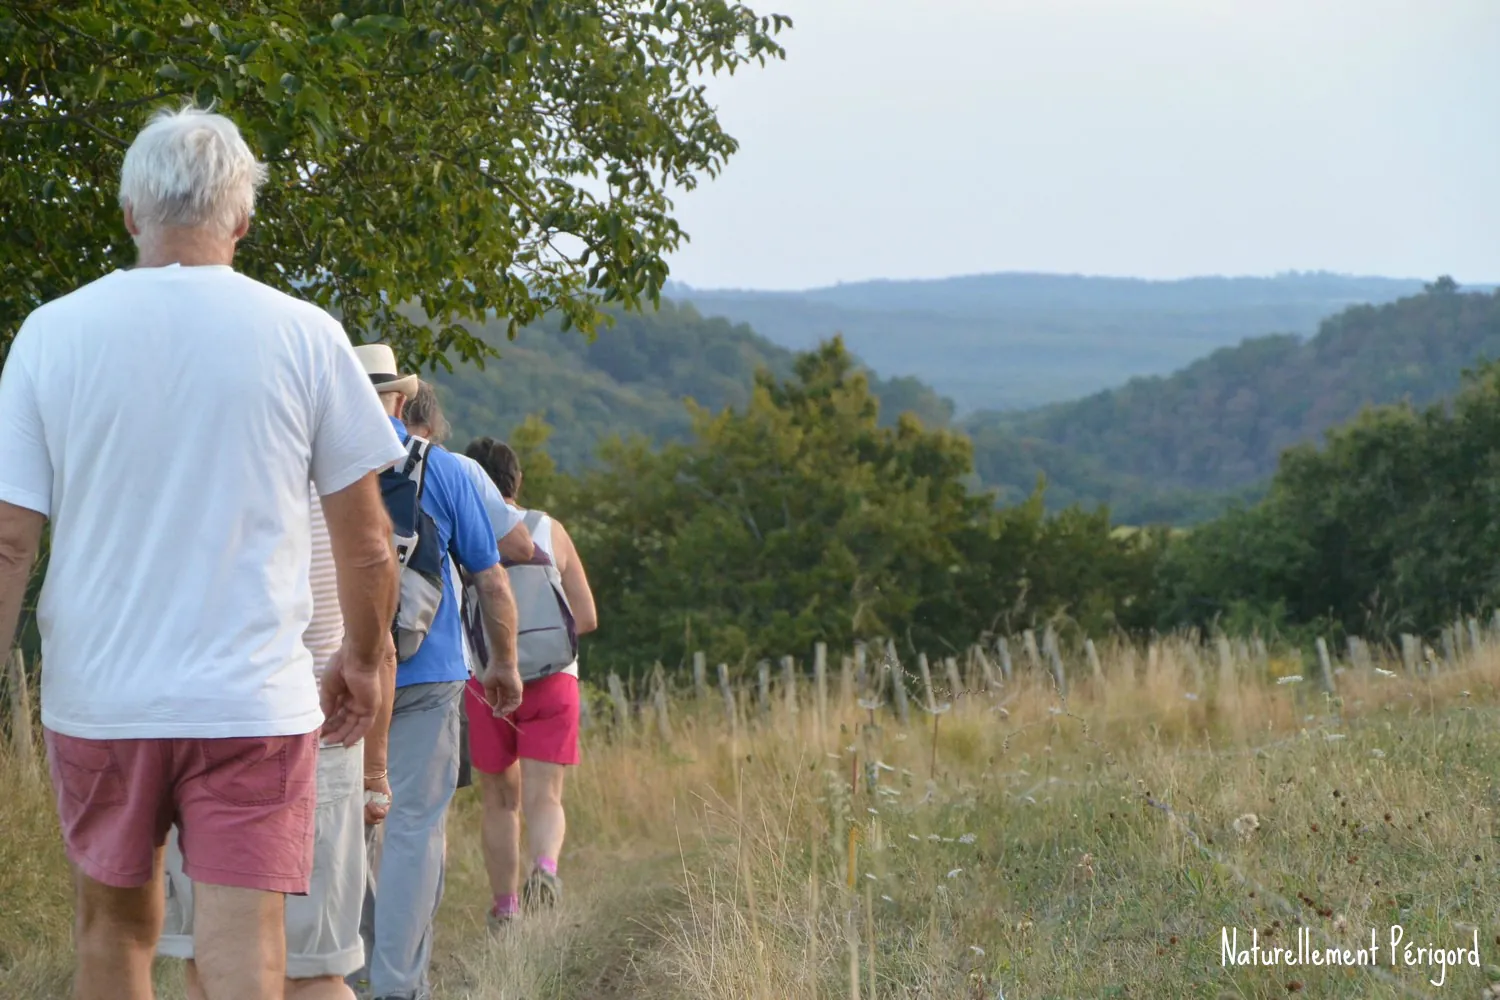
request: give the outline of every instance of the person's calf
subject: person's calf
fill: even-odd
[[[79,872],[76,876],[76,906],[75,929],[77,965],[74,988],[74,1000],[150,1000],[152,993],[151,972],[155,945],[163,920],[164,894],[159,877],[142,887],[122,888],[103,884]]]
[[[356,995],[343,978],[334,976],[297,979],[286,979],[285,984],[285,1000],[355,1000]]]
[[[198,882],[195,886],[194,951],[198,975],[208,1000],[281,1000],[283,995],[286,954],[284,923],[284,898],[283,894]]]

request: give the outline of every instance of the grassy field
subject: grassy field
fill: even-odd
[[[951,699],[951,710],[927,713],[914,695],[910,726],[851,702],[818,714],[807,691],[794,715],[778,693],[769,712],[747,711],[732,729],[718,700],[674,699],[668,739],[649,710],[624,734],[596,724],[572,782],[564,906],[494,941],[483,929],[486,898],[473,789],[461,792],[450,822],[450,875],[435,963],[439,997],[481,1000],[565,998],[948,998],[1478,996],[1500,972],[1500,889],[1495,817],[1500,798],[1500,646],[1471,651],[1459,668],[1413,678],[1374,669],[1340,671],[1334,697],[1303,681],[1276,681],[1296,665],[1243,663],[1207,679],[1183,646],[1167,643],[1153,655],[1124,647],[1104,651],[1102,676],[1076,679],[1065,702],[1040,677]],[[0,997],[65,997],[70,957],[68,883],[46,788],[9,758],[3,762],[9,798],[0,818]],[[1226,927],[1264,947],[1368,948],[1374,930],[1380,964],[1372,967],[1225,967],[1220,939]],[[1443,965],[1405,945],[1471,949],[1477,936],[1479,965]],[[162,996],[179,996],[173,967],[162,965]],[[1391,928],[1404,934],[1392,965]]]

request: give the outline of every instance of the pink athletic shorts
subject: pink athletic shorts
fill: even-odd
[[[46,730],[44,736],[67,856],[85,875],[103,884],[125,888],[144,886],[154,878],[155,854],[176,822],[187,876],[197,882],[298,895],[308,893],[313,856],[318,733],[269,737],[94,740],[72,737]]]
[[[564,765],[576,765],[579,760],[579,715],[580,711],[578,678],[559,672],[524,685],[522,705],[507,718],[496,718],[485,700],[482,684],[471,678],[465,690],[465,709],[468,721],[471,763],[474,768],[484,773],[497,774],[506,770],[520,758]]]

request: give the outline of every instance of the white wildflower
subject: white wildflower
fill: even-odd
[[[1279,678],[1277,682],[1278,686],[1283,686],[1298,683],[1300,683],[1304,678],[1300,675],[1290,675]]]
[[[932,842],[941,842],[941,836],[933,832],[933,834],[929,834],[927,839]]]
[[[1347,735],[1340,733],[1327,733],[1324,735],[1325,741],[1331,742],[1345,739]]]
[[[1396,672],[1382,668],[1376,667],[1375,672],[1379,675],[1385,677],[1395,677],[1397,676]]]
[[[962,844],[969,845],[974,844],[977,840],[976,834],[971,833],[966,833],[958,838],[958,842]]]
[[[963,872],[964,868],[957,868],[948,872],[946,876],[950,880],[955,878]]]
[[[870,881],[878,881],[876,874],[866,872],[865,877]]]
[[[1247,839],[1259,828],[1260,824],[1257,815],[1253,813],[1246,813],[1234,820],[1232,824],[1233,831],[1243,839]]]
[[[976,945],[971,945],[970,949],[977,957],[984,957],[985,953],[984,949]]]
[[[894,772],[896,768],[881,761],[877,760],[874,765],[878,770],[882,770],[888,772]]]
[[[891,896],[882,894],[881,899],[884,901],[894,904],[894,900]]]
[[[920,842],[921,838],[917,835],[908,833],[908,838],[913,841],[917,841]]]
[[[1382,750],[1378,748],[1371,750],[1371,756],[1378,759],[1382,759],[1386,757],[1386,753]]]

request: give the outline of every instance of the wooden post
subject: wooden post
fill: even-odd
[[[1329,693],[1334,693],[1335,689],[1333,669],[1327,644],[1322,636],[1316,638],[1316,647],[1319,669],[1319,685],[1322,690]]]
[[[1199,692],[1203,691],[1205,677],[1202,663],[1199,653],[1199,639],[1195,631],[1192,636],[1183,644],[1183,653],[1188,662],[1194,685]]]
[[[929,662],[925,653],[918,653],[918,672],[922,682],[925,699],[925,708],[930,713],[934,713],[936,706],[931,678]]]
[[[616,673],[610,672],[607,683],[615,713],[616,725],[622,734],[628,735],[631,729],[630,720],[630,709],[621,680]]]
[[[783,691],[786,711],[789,716],[796,716],[798,712],[797,675],[795,661],[791,655],[782,657]]]
[[[1400,637],[1403,667],[1409,673],[1413,674],[1419,671],[1421,663],[1420,645],[1416,637],[1410,634],[1402,633]]]
[[[852,656],[841,657],[839,700],[839,709],[841,713],[849,712],[855,704],[856,696],[854,661]]]
[[[1022,645],[1029,669],[1034,673],[1040,671],[1041,659],[1034,632],[1028,629],[1023,632],[1022,639]]]
[[[693,654],[692,666],[695,696],[699,701],[705,700],[708,693],[706,671],[706,657],[704,652],[698,651]]]
[[[11,727],[11,738],[12,750],[22,767],[29,771],[34,771],[36,767],[36,751],[33,733],[29,686],[26,675],[24,653],[17,647],[12,650],[9,660],[9,687],[12,712]]]
[[[950,701],[954,703],[964,694],[964,688],[960,676],[956,658],[949,657],[944,659],[945,670],[950,688]]]
[[[1085,654],[1090,667],[1093,678],[1097,681],[1103,681],[1104,675],[1100,658],[1095,644],[1091,637],[1085,639]]]
[[[1003,682],[1008,683],[1013,680],[1013,664],[1008,641],[1005,637],[998,637],[997,642],[997,649],[999,657]]]
[[[671,743],[672,733],[669,716],[669,703],[664,672],[659,661],[654,667],[652,684],[653,690],[652,694],[659,734],[664,743]]]
[[[827,648],[825,643],[817,642],[814,648],[814,681],[815,685],[814,700],[817,729],[820,741],[826,729],[828,696],[827,673]]]
[[[866,644],[862,641],[855,642],[853,659],[854,675],[855,682],[859,691],[871,686],[868,671],[868,657]]]
[[[1471,647],[1471,655],[1477,655],[1482,647],[1482,641],[1479,624],[1475,618],[1471,617],[1467,620],[1467,624]]]
[[[717,668],[719,687],[724,703],[727,718],[732,730],[737,727],[737,715],[735,695],[730,683],[728,664],[720,663]]]
[[[888,641],[887,650],[886,666],[893,684],[893,692],[899,721],[903,727],[909,724],[909,711],[908,694],[906,688],[904,670],[897,656],[893,641]]]
[[[1455,639],[1453,627],[1445,627],[1441,634],[1441,640],[1443,659],[1446,667],[1451,670],[1458,666],[1458,659],[1455,650]]]
[[[762,660],[757,663],[758,699],[759,710],[763,713],[769,712],[771,703],[770,686],[770,665],[768,661]]]
[[[1067,682],[1055,632],[1049,624],[1044,633],[1044,649],[1050,665],[1051,672],[1059,694],[1063,697],[1067,696]]]
[[[1234,661],[1230,642],[1227,637],[1221,635],[1215,640],[1219,663],[1218,686],[1226,691],[1233,681]]]
[[[973,652],[977,659],[980,669],[984,689],[988,692],[996,690],[997,684],[992,665],[990,660],[981,647],[975,645]]]

